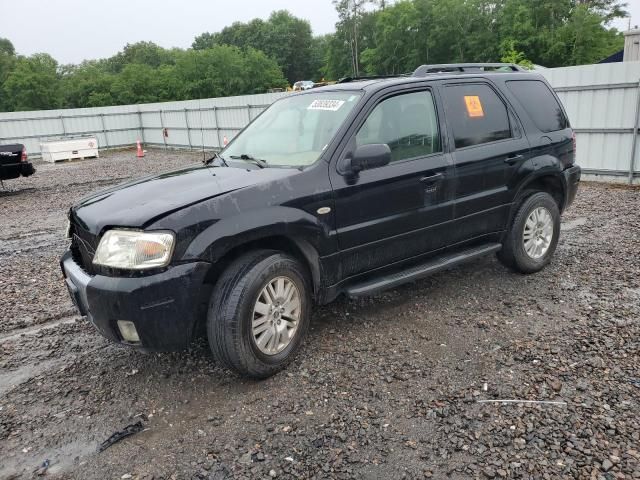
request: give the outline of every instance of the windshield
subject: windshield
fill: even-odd
[[[341,92],[323,92],[292,95],[274,103],[241,133],[233,141],[221,154],[226,158],[247,158],[263,160],[270,166],[285,166],[298,167],[312,165],[320,156],[361,96],[357,91]]]

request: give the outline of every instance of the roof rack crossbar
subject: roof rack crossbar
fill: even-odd
[[[507,68],[514,72],[521,72],[526,70],[522,67],[513,63],[454,63],[452,64],[442,64],[422,65],[413,72],[413,76],[418,77],[424,76],[428,74],[444,72],[449,73],[464,73],[482,71],[488,71]]]

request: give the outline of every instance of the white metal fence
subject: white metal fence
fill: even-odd
[[[640,182],[640,149],[637,144],[640,115],[640,62],[624,62],[540,70],[539,72],[546,77],[564,104],[577,137],[577,160],[587,178],[597,177],[602,180]]]
[[[193,148],[219,149],[223,145],[224,137],[231,138],[265,108],[284,94],[276,93],[208,99],[134,105],[41,111],[0,113],[0,144],[24,143],[30,155],[39,157],[41,141],[92,135],[97,136],[100,148],[133,146],[138,138],[146,145]]]
[[[100,148],[107,148],[134,145],[137,138],[147,145],[174,147],[217,149],[223,146],[224,137],[230,139],[267,106],[286,93],[277,93],[186,101],[80,109],[0,113],[0,143],[24,143],[31,155],[39,156],[41,141],[92,134],[97,136]],[[578,160],[587,178],[595,176],[603,180],[640,182],[640,149],[637,145],[638,129],[640,117],[640,62],[617,63],[539,70],[551,83],[564,104],[577,135]]]

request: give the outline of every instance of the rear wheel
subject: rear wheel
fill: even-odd
[[[246,254],[234,261],[222,275],[213,292],[208,311],[207,330],[210,347],[217,361],[243,375],[258,378],[266,378],[284,368],[293,358],[301,346],[309,324],[310,308],[310,288],[305,268],[294,258],[279,252],[262,250]]]
[[[498,257],[502,263],[511,268],[522,273],[533,273],[539,271],[549,263],[556,249],[560,231],[560,212],[554,199],[547,192],[536,192],[526,197],[520,205],[505,237],[502,250],[498,253]]]

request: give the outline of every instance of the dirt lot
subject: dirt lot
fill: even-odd
[[[0,478],[27,478],[41,474],[49,478],[252,478],[453,478],[578,478],[593,479],[640,478],[640,190],[584,183],[574,206],[566,213],[556,260],[543,272],[528,277],[509,272],[492,257],[362,301],[341,300],[316,310],[306,345],[294,364],[284,372],[264,382],[245,381],[215,365],[204,342],[178,354],[142,354],[107,342],[73,311],[56,262],[66,245],[63,233],[66,208],[84,194],[123,179],[199,160],[197,154],[155,151],[140,161],[131,152],[111,153],[98,160],[59,165],[39,165],[36,176],[5,184],[11,190],[0,194]],[[114,432],[140,420],[146,429],[97,454],[97,446]],[[519,403],[483,402],[501,399],[544,401],[556,403]]]

